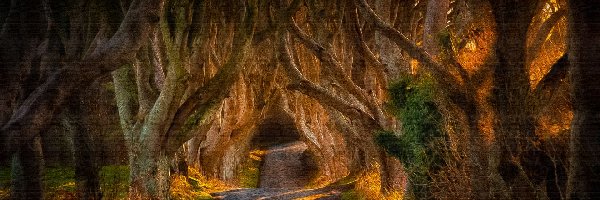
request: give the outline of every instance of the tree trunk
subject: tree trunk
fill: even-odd
[[[35,199],[43,199],[43,189],[42,180],[41,180],[44,162],[41,145],[41,137],[36,137],[32,143],[22,144],[18,151],[13,156],[11,182],[12,180],[11,198],[17,200],[24,199],[22,200]]]
[[[75,176],[77,184],[77,194],[78,198],[83,199],[91,199],[89,200],[101,199],[102,195],[100,189],[99,171],[100,169],[97,162],[97,157],[94,144],[90,137],[88,132],[81,131],[77,131],[75,134],[73,143],[75,147]]]
[[[473,97],[466,97],[470,100],[463,103],[462,108],[467,118],[468,132],[468,145],[466,148],[469,154],[468,161],[469,162],[468,166],[470,173],[470,181],[471,197],[475,199],[484,199],[489,198],[489,187],[487,175],[488,175],[489,169],[487,154],[489,150],[485,148],[483,136],[478,126],[479,114]]]
[[[600,37],[597,36],[600,31],[600,1],[576,0],[569,0],[569,10],[570,48],[569,57],[571,65],[571,74],[573,98],[574,116],[572,123],[572,130],[570,142],[570,158],[571,168],[569,172],[568,187],[568,199],[595,199],[599,197],[598,188],[600,188],[600,103]]]
[[[385,152],[385,150],[381,149],[380,154],[381,170],[380,168],[381,175],[381,179],[382,189],[384,193],[394,191],[399,191],[406,192],[407,180],[407,176],[405,172],[399,159],[392,156]]]
[[[441,53],[440,37],[440,33],[445,30],[447,23],[447,13],[449,9],[450,5],[450,0],[429,0],[427,4],[427,10],[425,18],[423,40],[423,47],[425,51],[435,58]]]
[[[495,17],[497,34],[496,49],[497,61],[494,72],[494,81],[493,98],[497,120],[495,130],[500,151],[499,165],[496,166],[500,175],[507,185],[513,198],[518,199],[524,198],[529,199],[536,199],[535,190],[532,184],[521,167],[521,162],[524,158],[525,153],[532,150],[529,144],[535,139],[534,130],[535,132],[534,121],[528,100],[530,92],[529,73],[525,58],[527,33],[529,26],[534,15],[537,2],[505,0],[492,3],[493,13]]]
[[[129,163],[130,171],[130,178],[129,199],[134,199],[138,200],[147,199],[169,199],[170,176],[169,165],[171,158],[163,151],[159,151],[147,150],[145,144],[138,144],[134,147],[134,151],[130,153],[130,159]]]
[[[77,197],[80,199],[87,199],[92,200],[101,199],[102,195],[100,190],[99,175],[98,156],[96,152],[96,146],[92,138],[95,131],[103,128],[99,127],[90,126],[91,124],[87,119],[87,113],[82,111],[82,107],[85,105],[81,99],[75,98],[69,105],[69,120],[73,129],[73,142],[75,170],[75,175],[77,190]]]

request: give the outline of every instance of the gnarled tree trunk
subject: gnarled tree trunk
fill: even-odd
[[[600,186],[600,103],[600,37],[597,36],[600,31],[600,2],[596,1],[578,0],[569,0],[569,27],[570,31],[569,58],[571,65],[571,73],[574,113],[574,118],[572,122],[570,145],[570,159],[571,167],[569,172],[568,187],[568,199],[595,199],[599,197],[598,190]]]
[[[539,139],[535,136],[535,125],[530,94],[529,67],[526,63],[526,43],[529,26],[538,7],[538,1],[520,1],[507,0],[491,2],[496,23],[497,40],[495,46],[497,60],[495,64],[494,75],[493,103],[498,120],[495,125],[496,138],[499,149],[499,155],[490,155],[498,158],[497,171],[504,181],[511,197],[517,199],[523,199],[539,198],[536,188],[541,183],[535,174],[539,167],[548,163],[536,163],[546,155],[532,144]]]

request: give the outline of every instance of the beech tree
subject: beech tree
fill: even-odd
[[[600,82],[597,77],[600,73],[600,38],[596,37],[600,30],[600,5],[598,1],[589,1],[569,0],[569,59],[571,67],[571,74],[574,111],[574,118],[572,122],[572,131],[570,139],[570,148],[571,154],[570,159],[571,167],[569,177],[567,199],[591,199],[599,197],[596,190],[600,185],[600,176],[598,173],[599,143],[600,131],[599,116],[600,106],[598,100],[600,93]]]
[[[9,87],[11,94],[19,94],[22,100],[14,101],[15,97],[3,99],[14,106],[12,113],[4,116],[10,116],[3,124],[1,131],[5,153],[15,155],[13,166],[15,171],[14,198],[20,199],[41,198],[40,168],[41,162],[34,152],[34,138],[42,133],[52,119],[66,103],[71,103],[69,99],[86,88],[80,86],[88,85],[99,77],[104,76],[130,59],[132,51],[135,52],[147,38],[147,34],[158,22],[160,1],[135,1],[122,4],[127,13],[120,24],[119,14],[113,15],[111,11],[120,12],[119,3],[103,4],[99,2],[28,2],[12,1],[10,10],[3,27],[3,41],[29,42],[29,44],[16,44],[13,49],[7,48],[3,56],[4,70],[30,70],[31,74],[23,74],[19,77],[34,77],[30,80],[40,79],[38,84],[34,81],[28,81],[26,85],[18,85],[17,74],[9,74],[8,78],[15,82],[16,86]],[[102,14],[97,18],[86,21],[86,17],[82,11],[90,5],[97,5]],[[37,39],[14,40],[10,34],[17,34]],[[65,8],[74,11],[67,15],[61,12]],[[22,52],[23,57],[16,57],[13,52]],[[62,7],[69,3],[74,7]],[[88,22],[95,26],[85,26]],[[23,88],[23,92],[17,92],[19,88]],[[52,12],[54,7],[59,12]],[[27,46],[33,49],[22,49]],[[15,59],[15,62],[4,62]],[[60,51],[64,47],[65,52]]]
[[[183,143],[192,138],[197,130],[216,109],[220,102],[228,95],[231,88],[243,70],[244,58],[249,51],[254,31],[255,16],[257,12],[256,2],[235,2],[197,1],[167,1],[161,10],[160,29],[151,32],[152,37],[149,44],[138,51],[133,62],[116,71],[113,75],[121,124],[128,149],[130,172],[130,184],[129,199],[169,199],[169,167],[175,153]],[[211,42],[219,42],[212,39],[217,34],[224,34],[226,42],[232,34],[230,56],[214,74],[204,73],[211,63],[202,59],[204,54],[211,53],[210,49],[202,50]],[[217,24],[219,18],[224,19],[225,24]]]
[[[314,139],[313,126],[330,126],[311,124],[304,107],[296,94],[319,103],[329,122],[339,131],[349,155],[349,176],[353,177],[377,163],[380,167],[382,191],[402,190],[404,186],[401,163],[374,142],[375,132],[383,130],[402,133],[402,122],[394,119],[386,107],[388,84],[401,74],[430,77],[435,81],[436,103],[444,113],[444,125],[452,140],[447,143],[452,152],[447,161],[454,164],[449,180],[460,181],[454,189],[473,199],[508,198],[591,199],[598,184],[597,163],[598,102],[600,83],[593,78],[600,73],[595,67],[598,63],[599,8],[591,1],[569,0],[568,9],[559,7],[546,17],[539,17],[551,1],[473,1],[469,0],[389,1],[385,0],[325,1],[306,0],[274,1],[241,0],[237,1],[200,0],[64,1],[38,1],[24,2],[13,0],[0,12],[3,25],[0,34],[0,80],[4,83],[0,91],[0,114],[2,153],[11,155],[13,170],[13,199],[43,199],[41,175],[44,163],[39,140],[53,119],[63,113],[75,131],[77,184],[80,198],[99,199],[98,166],[90,156],[94,152],[90,143],[98,128],[83,114],[92,101],[83,95],[92,83],[111,76],[129,160],[130,180],[129,199],[169,199],[170,168],[176,152],[191,138],[195,138],[189,148],[199,148],[216,118],[226,118],[224,102],[240,99],[227,100],[236,84],[254,74],[246,69],[248,58],[267,57],[269,66],[258,66],[275,73],[258,78],[269,83],[251,84],[241,94],[249,94],[242,99],[262,98],[244,113],[236,129],[244,129],[244,134],[228,133],[225,146],[230,147],[240,141],[249,145],[259,121],[285,113],[286,123],[291,123],[319,162],[327,159],[326,149]],[[567,166],[558,165],[542,147],[546,141],[535,133],[539,130],[538,118],[549,106],[554,94],[567,84],[572,84],[574,118],[571,126],[569,182],[561,181],[559,171]],[[543,55],[544,45],[567,14],[569,25],[568,53],[560,51],[556,61],[534,86],[531,72],[536,58]],[[461,65],[460,53],[476,32],[468,28],[454,28],[459,24],[473,24],[478,20],[488,23],[484,34],[494,33],[484,62],[474,69]],[[480,19],[459,19],[454,15],[457,9],[466,10]],[[482,130],[483,119],[489,116],[493,130]],[[270,52],[256,46],[267,40]],[[226,153],[216,151],[215,155],[201,155],[209,159]],[[490,91],[490,97],[481,94]],[[283,78],[283,83],[273,83]]]

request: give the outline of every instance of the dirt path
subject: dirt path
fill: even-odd
[[[295,188],[297,189],[281,188],[250,188],[238,189],[217,193],[210,194],[216,199],[231,200],[288,200],[293,199],[304,198],[320,200],[337,200],[341,199],[341,193],[352,188],[352,186],[336,186],[332,187],[327,187],[316,189],[303,189]]]
[[[340,199],[341,192],[350,189],[345,187],[328,187],[316,189],[304,189],[309,180],[309,173],[305,171],[306,167],[302,160],[302,156],[307,147],[303,142],[298,142],[300,141],[278,145],[270,148],[264,158],[264,162],[262,167],[260,179],[260,188],[246,188],[238,189],[212,194],[216,199],[235,200],[275,199],[292,199],[308,197],[316,197],[313,199]]]
[[[302,161],[302,154],[308,147],[302,142],[293,142],[275,146],[270,148],[264,158],[259,184],[261,188],[298,188],[303,187],[308,183],[309,179],[308,174],[305,170],[305,165]]]

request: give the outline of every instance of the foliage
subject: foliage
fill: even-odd
[[[381,199],[385,199],[381,191],[381,175],[379,172],[379,165],[375,163],[370,169],[364,171],[358,178],[355,184],[355,190],[357,193],[358,199],[366,199],[370,200]]]
[[[415,198],[425,198],[429,195],[428,189],[428,185],[431,180],[429,173],[435,172],[439,167],[443,165],[443,161],[440,156],[441,150],[433,145],[436,142],[446,140],[441,128],[442,116],[434,101],[434,85],[432,80],[427,77],[415,78],[407,76],[402,77],[390,86],[389,92],[391,96],[390,105],[390,109],[393,113],[402,123],[402,133],[398,133],[387,131],[381,131],[376,134],[376,142],[392,155],[400,159],[409,175],[410,189]]]
[[[361,200],[360,196],[359,195],[356,191],[357,190],[350,190],[343,192],[341,196],[341,199],[344,200]]]
[[[381,190],[381,180],[380,167],[378,163],[373,163],[369,168],[365,170],[352,181],[342,181],[348,183],[346,184],[354,183],[354,188],[350,190],[346,191],[342,193],[341,198],[345,200],[383,200],[381,199],[390,200],[399,200],[403,199],[403,194],[398,191],[388,191],[384,194]]]
[[[210,180],[201,175],[197,169],[190,167],[188,171],[189,176],[176,175],[172,177],[170,190],[172,199],[212,199],[209,193],[222,191],[231,187],[217,180]],[[45,188],[45,197],[48,199],[76,199],[76,193],[75,172],[73,168],[67,167],[55,167],[53,168],[47,168],[44,176]],[[129,166],[103,166],[100,172],[100,185],[102,194],[104,199],[127,199],[129,186]],[[0,167],[0,199],[10,199],[10,186],[11,172],[10,167]]]
[[[212,199],[210,193],[223,191],[231,187],[226,184],[217,180],[212,180],[208,179],[201,174],[197,169],[192,167],[188,167],[188,176],[176,175],[172,176],[171,179],[170,194],[172,199]]]
[[[185,176],[181,175],[176,175],[171,178],[171,186],[170,191],[172,199],[212,199],[209,193],[201,191],[198,182]]]

